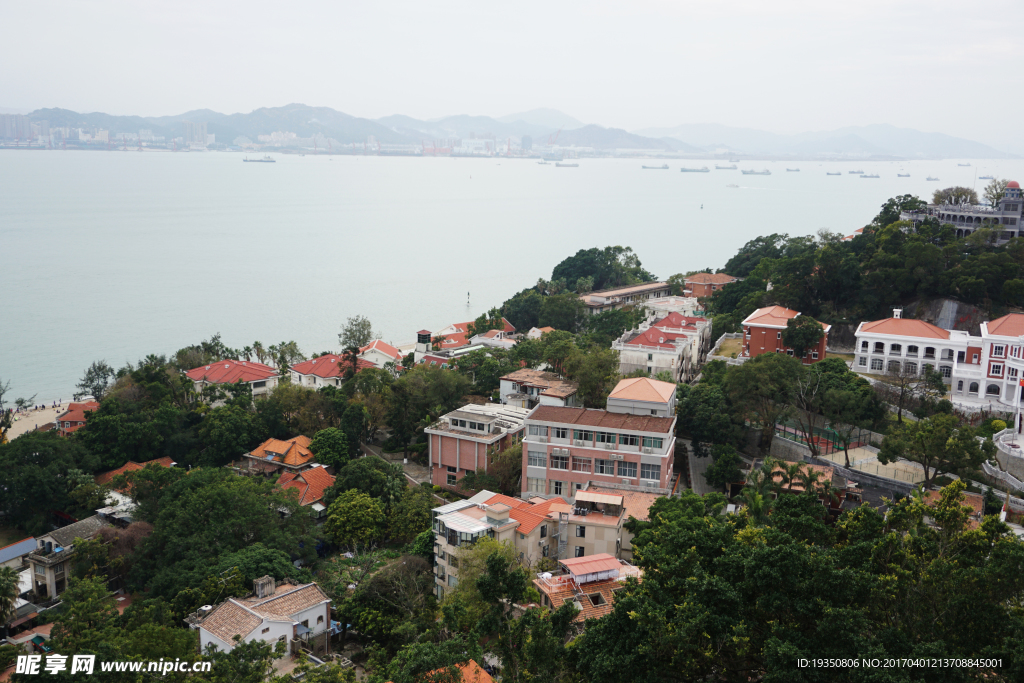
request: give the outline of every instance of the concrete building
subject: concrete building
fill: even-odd
[[[914,211],[903,211],[899,219],[911,221],[916,225],[928,218],[934,218],[941,224],[950,224],[954,226],[957,237],[966,236],[979,229],[989,228],[999,232],[998,241],[1004,243],[1010,239],[1022,235],[1024,211],[1024,198],[1022,198],[1020,184],[1016,181],[1009,181],[1003,196],[994,207],[968,204],[928,204],[925,208]]]
[[[394,363],[396,366],[401,365],[403,356],[401,352],[395,347],[378,339],[359,349],[359,357],[366,361],[371,363],[378,368],[384,368],[387,363]]]
[[[278,371],[274,368],[257,362],[227,359],[189,370],[186,374],[193,382],[197,391],[202,391],[206,386],[233,384],[237,382],[244,382],[250,385],[254,397],[266,395],[278,385]]]
[[[111,526],[97,514],[43,535],[37,538],[37,548],[28,554],[34,584],[33,591],[39,602],[59,597],[67,587],[71,569],[71,561],[75,555],[75,539],[91,540],[104,526]]]
[[[271,644],[284,643],[286,653],[296,654],[302,649],[307,649],[319,657],[330,654],[330,634],[333,629],[330,614],[330,600],[316,583],[297,585],[285,581],[278,584],[270,575],[254,580],[254,592],[246,598],[229,598],[215,607],[205,606],[185,619],[190,628],[199,631],[199,646],[204,651],[210,645],[223,652],[231,651],[237,643],[259,641]]]
[[[643,305],[646,310],[657,318],[662,318],[672,313],[677,313],[686,317],[701,317],[704,312],[697,298],[690,296],[668,296],[646,301]]]
[[[498,404],[468,404],[443,416],[423,431],[428,435],[428,447],[431,481],[434,485],[454,487],[465,474],[488,469],[488,454],[493,451],[501,451],[522,439],[525,420],[530,411],[524,408]]]
[[[546,333],[555,331],[553,327],[547,326],[539,328],[533,326],[525,336],[529,339],[540,339]]]
[[[655,282],[590,292],[580,295],[581,300],[587,308],[588,313],[592,315],[611,310],[615,310],[628,306],[637,306],[648,301],[667,297],[671,294],[672,286],[665,282]]]
[[[981,368],[982,344],[980,339],[972,340],[968,332],[946,330],[925,321],[902,318],[902,309],[895,309],[891,318],[861,322],[856,331],[856,359],[853,368],[858,372],[873,374],[884,374],[888,372],[908,372],[921,375],[925,366],[930,365],[941,373],[947,381],[952,381],[954,365],[960,364],[962,370],[967,370],[962,366],[975,367],[976,381],[981,382]],[[975,387],[974,396],[979,388]]]
[[[678,312],[659,318],[650,317],[636,329],[628,331],[612,343],[612,349],[619,352],[621,374],[628,375],[638,370],[645,371],[652,377],[664,372],[668,373],[674,382],[687,381],[696,376],[711,347],[712,324],[709,319],[683,316]]]
[[[431,342],[435,350],[444,351],[457,349],[470,345],[470,340],[468,332],[468,326],[476,321],[469,321],[458,323],[454,323],[432,334]],[[502,317],[503,327],[501,331],[506,335],[514,335],[517,329]],[[422,331],[418,333],[418,345],[423,342],[420,338]]]
[[[625,561],[606,554],[561,559],[555,572],[538,573],[532,583],[542,595],[542,604],[554,611],[566,603],[574,603],[579,611],[573,622],[583,624],[589,619],[601,618],[612,611],[616,594],[628,578],[642,579],[643,571]]]
[[[622,381],[610,395],[605,410],[546,406],[539,406],[527,417],[523,451],[523,495],[540,496],[563,495],[572,496],[590,482],[617,483],[668,489],[672,478],[675,441],[675,385],[643,378]]]
[[[782,336],[787,327],[788,321],[802,314],[791,309],[776,305],[759,309],[750,314],[741,324],[743,329],[743,344],[742,357],[752,358],[765,353],[776,352],[794,356],[793,349],[783,343]],[[802,359],[803,364],[810,364],[826,358],[827,339],[831,326],[820,322],[825,332],[817,346],[806,351]]]
[[[711,296],[727,284],[738,281],[740,279],[723,273],[698,273],[685,278],[684,283],[685,289],[683,293],[693,297],[702,298]]]
[[[185,145],[190,146],[194,145],[204,147],[207,145],[207,125],[205,122],[201,123],[196,123],[188,121],[183,121],[183,136]]]
[[[533,369],[523,368],[500,378],[499,389],[501,403],[528,409],[532,409],[538,405],[566,406],[571,407],[581,405],[578,395],[578,384],[561,378],[557,374]]]

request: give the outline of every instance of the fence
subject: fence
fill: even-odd
[[[1024,491],[1024,483],[1012,475],[992,466],[987,462],[982,463],[982,470],[988,475],[999,481],[1007,483],[1012,487],[1019,491]]]

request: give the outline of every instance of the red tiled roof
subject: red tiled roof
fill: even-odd
[[[527,508],[515,508],[509,511],[509,516],[520,523],[517,532],[524,534],[529,534],[540,524],[546,520],[546,516],[531,511]]]
[[[737,280],[737,278],[723,273],[697,273],[684,279],[684,283],[711,284],[726,284]]]
[[[94,480],[97,485],[107,485],[117,476],[127,472],[141,470],[151,464],[156,464],[168,468],[177,464],[169,456],[164,457],[141,463],[130,461],[121,467],[116,469],[101,473],[95,476]]]
[[[377,339],[359,349],[361,355],[371,349],[379,351],[399,361],[402,357],[401,352],[396,348],[386,343],[379,339]]]
[[[898,318],[889,318],[880,320],[863,323],[858,331],[865,333],[937,339],[949,339],[949,331],[927,322],[921,320]]]
[[[465,663],[457,664],[456,667],[461,673],[461,679],[462,683],[493,683],[493,678],[478,664],[474,660],[470,660]],[[435,678],[434,674],[439,674],[445,671],[444,669],[439,669],[430,672],[427,676],[431,681]],[[447,680],[443,677],[440,677],[441,680]]]
[[[511,508],[515,508],[524,505],[528,505],[530,504],[519,499],[501,494],[496,494],[484,502],[485,505],[505,504]]]
[[[706,323],[707,319],[702,317],[686,316],[678,312],[674,312],[654,322],[651,327],[664,327],[678,329],[678,328],[687,329],[697,329],[697,323]]]
[[[277,375],[277,370],[269,366],[257,362],[226,359],[190,370],[185,374],[194,381],[203,381],[216,384],[231,384],[239,381],[250,382],[268,379]]]
[[[1010,313],[987,323],[987,330],[989,334],[994,335],[1015,337],[1024,335],[1024,314],[1018,313]]]
[[[686,338],[685,334],[663,331],[654,327],[652,327],[625,343],[628,345],[638,345],[647,346],[665,349],[675,349],[673,341],[680,338]]]
[[[313,467],[304,471],[296,473],[289,472],[283,473],[276,483],[283,489],[294,489],[298,492],[300,505],[306,506],[321,501],[325,490],[331,487],[336,479],[322,467]]]
[[[312,375],[323,378],[341,377],[351,364],[347,359],[338,354],[328,354],[316,358],[304,361],[291,366],[291,369],[297,373],[305,376]],[[357,358],[356,367],[356,372],[369,368],[376,368],[374,364],[362,358]]]
[[[668,402],[676,390],[676,384],[655,380],[645,377],[639,378],[629,378],[621,380],[611,392],[609,398],[655,402]]]
[[[441,350],[453,349],[468,345],[469,341],[468,332],[468,325],[476,321],[466,321],[468,322],[455,323],[450,326],[455,328],[455,332],[446,334],[437,334],[432,338],[432,342],[436,344],[438,339],[443,336],[445,340],[440,346]],[[516,328],[504,318],[501,319],[504,323],[503,331],[508,334],[515,334]]]
[[[451,359],[427,354],[422,357],[420,362],[429,366],[432,365],[438,367],[449,364]]]
[[[758,309],[751,313],[742,323],[742,325],[752,325],[765,326],[786,327],[788,320],[798,316],[799,312],[781,306],[776,305]]]
[[[66,421],[75,422],[86,422],[85,411],[96,411],[99,407],[99,403],[95,401],[87,401],[78,403],[74,402],[68,404],[68,410],[61,414],[57,419],[58,423]]]
[[[612,430],[616,429],[662,433],[670,433],[674,418],[643,416],[609,412],[604,410],[541,405],[537,407],[527,419],[547,422],[572,424]]]

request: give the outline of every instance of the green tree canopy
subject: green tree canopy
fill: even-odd
[[[342,331],[338,335],[340,344],[342,348],[354,347],[360,348],[368,344],[378,336],[373,330],[370,320],[364,316],[359,315],[348,318],[342,327]]]
[[[363,548],[370,546],[383,539],[387,526],[387,520],[382,506],[379,501],[353,488],[337,496],[328,509],[327,518],[323,530],[334,544],[348,548]]]
[[[310,449],[316,457],[317,461],[332,468],[336,472],[349,463],[349,445],[347,437],[344,431],[333,427],[316,432],[310,444]]]
[[[980,442],[975,438],[975,429],[960,425],[956,416],[939,414],[916,422],[904,422],[884,438],[878,457],[879,462],[886,464],[902,458],[920,464],[924,469],[924,484],[926,488],[938,476],[945,474],[965,474],[979,468],[984,461],[995,452],[991,439]]]
[[[802,315],[788,320],[786,329],[782,332],[782,341],[786,346],[793,349],[794,357],[798,359],[803,358],[806,352],[816,348],[820,341],[826,335],[821,323],[811,317]]]

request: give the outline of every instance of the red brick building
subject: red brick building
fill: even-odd
[[[788,321],[802,315],[797,311],[776,305],[755,310],[742,322],[743,334],[743,357],[752,358],[763,353],[774,352],[784,353],[793,356],[792,348],[785,346],[782,340],[783,333],[787,327]],[[802,360],[805,365],[823,360],[826,356],[827,339],[831,326],[821,323],[825,333],[816,347],[807,350]]]
[[[700,298],[711,296],[727,284],[738,281],[738,278],[722,273],[698,273],[684,279],[684,284],[685,290],[689,292],[689,296]]]
[[[88,401],[79,403],[71,402],[68,407],[68,410],[59,416],[56,421],[56,426],[60,436],[67,436],[80,428],[86,424],[86,417],[85,413],[94,411],[99,408],[99,403],[95,401]]]

